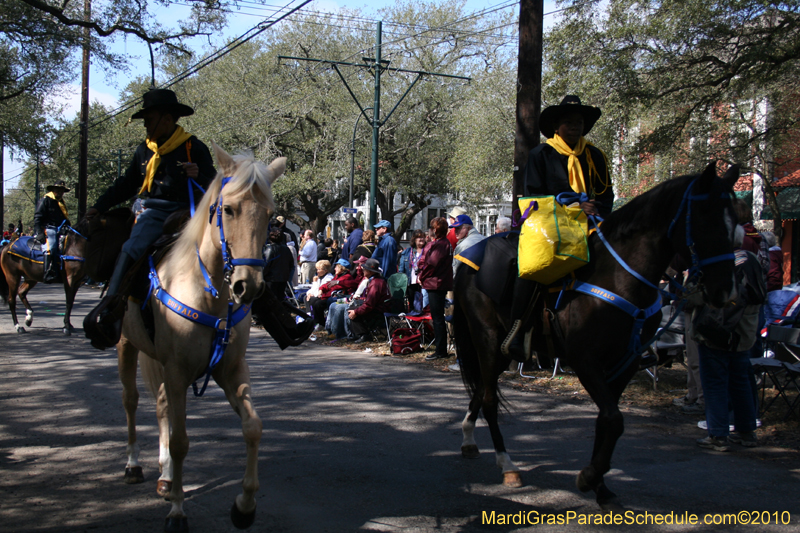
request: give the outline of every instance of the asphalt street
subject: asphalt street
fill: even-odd
[[[593,496],[577,492],[573,479],[590,458],[596,409],[591,402],[506,389],[510,409],[500,420],[510,455],[523,472],[522,488],[504,488],[485,424],[480,420],[475,435],[483,455],[475,461],[460,457],[461,425],[468,399],[458,375],[404,359],[317,345],[306,345],[281,351],[262,330],[253,329],[248,353],[256,408],[264,424],[259,465],[258,516],[250,531],[301,532],[395,531],[412,532],[547,531],[587,531],[578,521],[599,518]],[[114,351],[95,351],[83,336],[81,322],[100,292],[82,287],[73,314],[76,334],[66,338],[60,331],[65,299],[59,286],[37,286],[28,297],[37,314],[27,334],[15,334],[7,309],[0,309],[0,532],[160,532],[170,505],[155,494],[158,446],[154,403],[140,383],[139,436],[146,481],[138,485],[123,484],[126,432]],[[748,521],[736,530],[795,532],[800,521],[798,452],[774,448],[738,449],[726,454],[697,449],[690,423],[670,427],[655,410],[626,408],[626,433],[619,442],[607,483],[630,513],[619,518],[635,524],[598,526],[607,530],[703,531],[732,529],[731,525],[705,525],[702,520]],[[185,467],[186,510],[193,533],[235,531],[227,516],[244,472],[245,450],[238,418],[213,382],[203,398],[188,397],[188,425],[191,444]],[[636,525],[662,515],[675,522],[696,515],[699,525]],[[569,524],[535,524],[545,514]]]

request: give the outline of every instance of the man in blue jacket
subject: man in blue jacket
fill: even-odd
[[[376,249],[371,258],[375,259],[379,262],[384,278],[388,279],[388,277],[397,272],[398,252],[398,246],[396,241],[391,234],[391,223],[386,220],[380,220],[374,227],[378,239],[378,244]]]

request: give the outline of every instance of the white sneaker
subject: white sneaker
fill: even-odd
[[[703,430],[708,430],[707,426],[707,422],[706,420],[702,420],[697,423],[697,427]],[[733,424],[729,425],[729,431],[731,432],[735,431],[735,428]],[[761,427],[761,423],[760,419],[757,419],[757,427]]]
[[[460,366],[458,361],[455,361],[457,362],[453,364],[448,366],[448,369],[455,372],[460,372]]]

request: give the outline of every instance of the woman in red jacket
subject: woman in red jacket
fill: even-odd
[[[314,319],[317,325],[317,330],[323,329],[325,324],[325,312],[334,301],[333,294],[339,292],[343,295],[348,295],[353,293],[361,280],[356,278],[350,271],[350,262],[344,259],[339,259],[334,266],[335,277],[331,280],[319,287],[319,295],[315,297],[310,297],[308,301],[311,308]]]
[[[435,352],[427,356],[425,360],[433,360],[448,357],[447,348],[447,333],[444,313],[446,293],[453,289],[453,253],[450,243],[447,238],[448,224],[444,218],[440,217],[431,221],[430,227],[435,239],[426,245],[418,265],[418,281],[428,294],[435,338],[434,343],[436,347]]]

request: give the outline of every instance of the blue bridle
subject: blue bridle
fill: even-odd
[[[206,370],[204,383],[199,391],[196,382],[191,383],[195,396],[202,396],[207,388],[213,369],[221,361],[229,342],[231,329],[249,315],[251,305],[243,305],[234,311],[233,302],[229,301],[227,307],[227,317],[223,319],[193,308],[181,302],[169,294],[161,284],[151,255],[149,256],[149,267],[150,289],[141,309],[144,309],[152,295],[172,311],[188,320],[213,328],[215,331],[210,360]],[[210,207],[209,224],[213,222],[213,215],[216,210],[224,269],[224,281],[229,284],[235,266],[253,266],[263,268],[267,263],[262,259],[233,259],[224,232],[222,216],[222,190],[232,177],[225,177],[222,181],[217,202]],[[219,298],[219,292],[214,286],[211,278],[199,255],[199,248],[196,248],[199,266],[206,283],[204,290],[215,298]],[[220,327],[224,321],[224,327]]]
[[[647,342],[642,345],[641,336],[645,321],[661,310],[662,296],[673,300],[678,299],[677,295],[661,289],[634,270],[623,260],[606,239],[600,228],[601,218],[593,216],[588,217],[601,241],[612,256],[625,270],[645,285],[657,291],[659,295],[654,303],[646,309],[639,308],[624,298],[610,291],[589,283],[565,278],[563,287],[555,306],[557,310],[564,290],[569,289],[592,296],[613,305],[632,317],[634,322],[626,355],[609,370],[607,382],[611,382],[618,378],[642,353],[644,349],[659,338],[660,332]],[[719,255],[701,260],[695,249],[691,222],[692,202],[709,199],[709,194],[692,195],[692,190],[698,179],[694,179],[687,187],[675,216],[671,222],[666,236],[671,239],[676,223],[686,210],[686,245],[690,252],[692,265],[689,270],[688,281],[699,281],[702,275],[702,267],[715,263],[734,259],[733,253]],[[555,198],[562,206],[577,202],[582,203],[588,201],[588,196],[584,193],[562,193]],[[685,302],[685,298],[679,305],[665,331],[681,311]],[[670,282],[680,289],[685,290],[681,284],[671,278]],[[723,197],[729,197],[727,193],[723,193]]]

